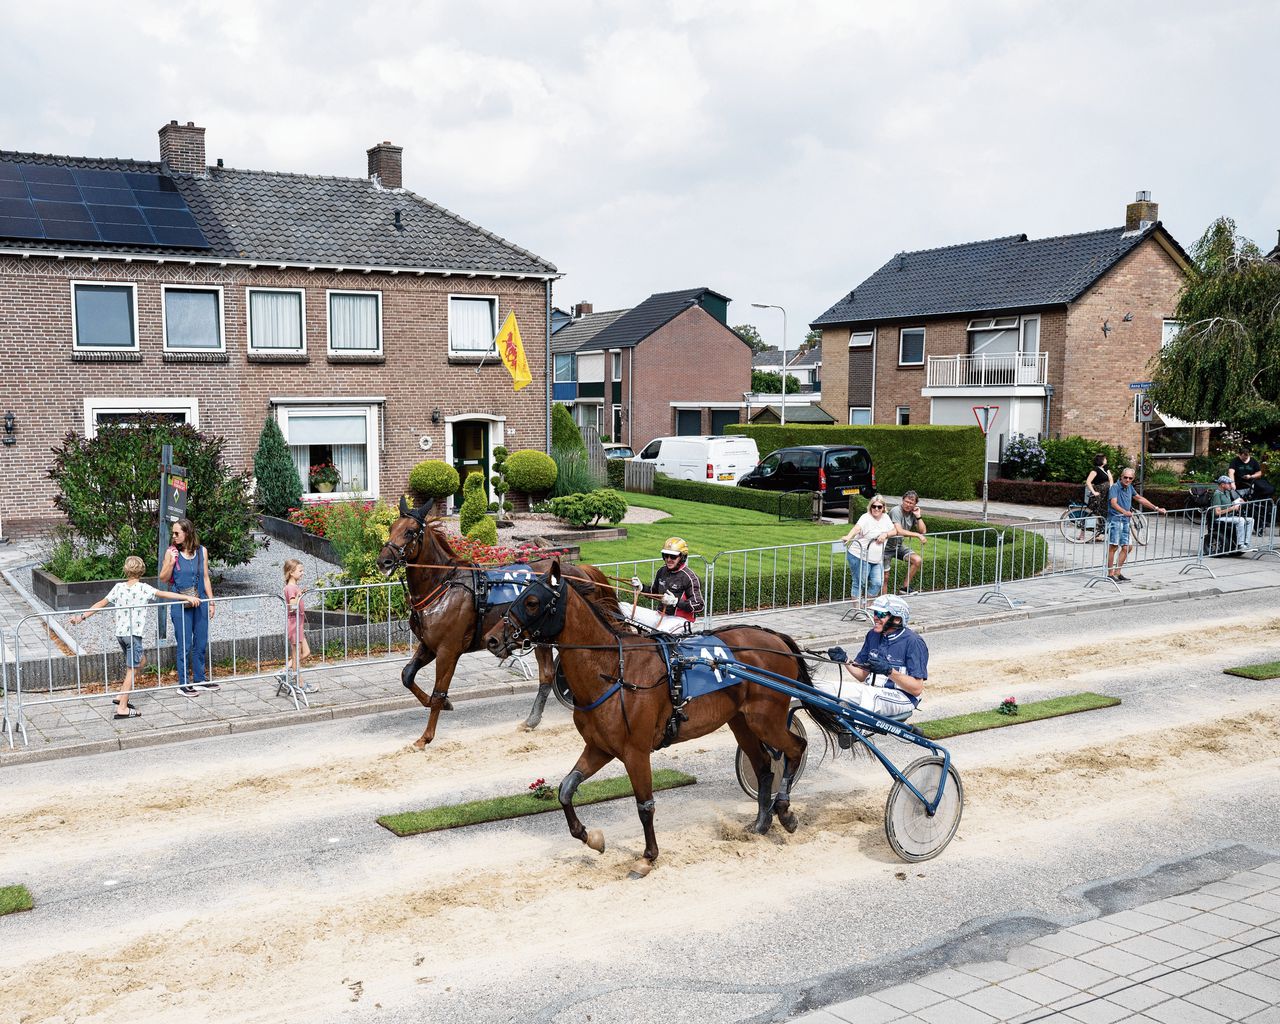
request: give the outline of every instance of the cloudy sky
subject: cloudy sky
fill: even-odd
[[[155,159],[158,127],[172,117],[206,126],[208,156],[236,167],[363,176],[366,147],[383,138],[404,146],[405,185],[555,262],[565,274],[556,289],[557,305],[587,299],[598,309],[629,307],[652,292],[706,284],[732,297],[731,322],[755,321],[775,344],[781,334],[778,314],[749,308],[753,300],[786,306],[793,346],[807,323],[896,252],[1021,232],[1036,237],[1116,225],[1136,189],[1151,189],[1167,227],[1187,246],[1221,213],[1269,249],[1280,226],[1280,144],[1275,127],[1275,60],[1280,48],[1280,6],[1272,2],[919,2],[900,0],[773,3],[727,0],[634,3],[540,2],[375,3],[189,2],[106,4],[63,1],[56,4],[3,4],[7,86],[0,110],[0,149]]]

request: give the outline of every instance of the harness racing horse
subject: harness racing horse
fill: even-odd
[[[486,632],[498,623],[507,604],[489,605],[484,599],[483,569],[462,559],[451,546],[438,520],[428,518],[430,505],[410,509],[403,496],[400,500],[400,517],[390,528],[388,540],[379,554],[377,565],[387,577],[400,567],[406,567],[405,583],[410,605],[410,627],[420,643],[401,673],[402,684],[430,711],[428,725],[414,745],[419,751],[434,739],[439,714],[446,706],[449,686],[460,655],[481,649]],[[565,572],[594,589],[606,613],[622,616],[614,591],[604,575],[590,565],[565,566]],[[552,652],[539,648],[535,653],[539,669],[540,686],[549,689],[554,671]],[[418,670],[434,660],[436,664],[435,687],[429,697],[415,681]],[[548,558],[529,563],[529,568],[537,573],[551,562]]]
[[[668,666],[655,636],[618,632],[598,604],[580,592],[580,584],[562,577],[557,560],[512,603],[485,640],[490,652],[503,659],[522,643],[557,644],[561,667],[575,700],[574,723],[585,742],[584,750],[558,790],[570,833],[598,853],[606,848],[602,830],[586,830],[571,803],[578,786],[615,758],[622,761],[633,788],[646,842],[643,858],[633,865],[630,878],[647,875],[659,853],[655,835],[651,754],[671,740],[668,728],[674,717]],[[758,815],[749,828],[761,835],[769,830],[774,814],[789,833],[799,824],[790,807],[790,789],[806,743],[788,729],[789,697],[767,686],[743,680],[682,704],[676,718],[683,716],[675,743],[697,738],[728,724],[755,770],[758,783]],[[728,626],[706,637],[731,651],[743,663],[810,684],[806,663],[793,639],[762,627]],[[773,773],[767,747],[783,753],[783,777],[776,797],[772,797]]]

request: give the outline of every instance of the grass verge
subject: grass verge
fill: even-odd
[[[1225,674],[1256,680],[1265,680],[1280,678],[1280,661],[1267,662],[1224,669]]]
[[[376,820],[379,824],[401,837],[541,813],[561,809],[557,799],[540,799],[530,794],[521,794],[382,816]],[[575,806],[579,806],[632,796],[633,792],[629,779],[622,776],[603,780],[589,781],[580,787],[574,799]],[[653,787],[655,791],[670,789],[695,784],[694,776],[670,769],[661,769],[653,772]]]
[[[18,912],[31,910],[33,906],[31,895],[24,885],[0,886],[0,916]]]
[[[1054,717],[1121,705],[1121,699],[1088,692],[1019,705],[1019,714],[1006,715],[994,710],[985,711],[916,723],[928,739],[941,740],[964,734],[1032,722]]]

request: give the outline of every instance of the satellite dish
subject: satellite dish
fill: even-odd
[[[427,435],[421,435],[418,442],[420,450],[425,452],[430,450],[433,442],[431,437]]]

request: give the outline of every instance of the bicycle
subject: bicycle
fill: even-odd
[[[1078,501],[1072,501],[1059,519],[1060,530],[1064,539],[1072,544],[1082,544],[1089,540],[1101,541],[1106,539],[1106,518],[1098,515],[1090,506]],[[1132,543],[1141,546],[1146,546],[1146,513],[1135,512],[1130,522],[1130,535]],[[1087,535],[1093,533],[1092,539]]]

